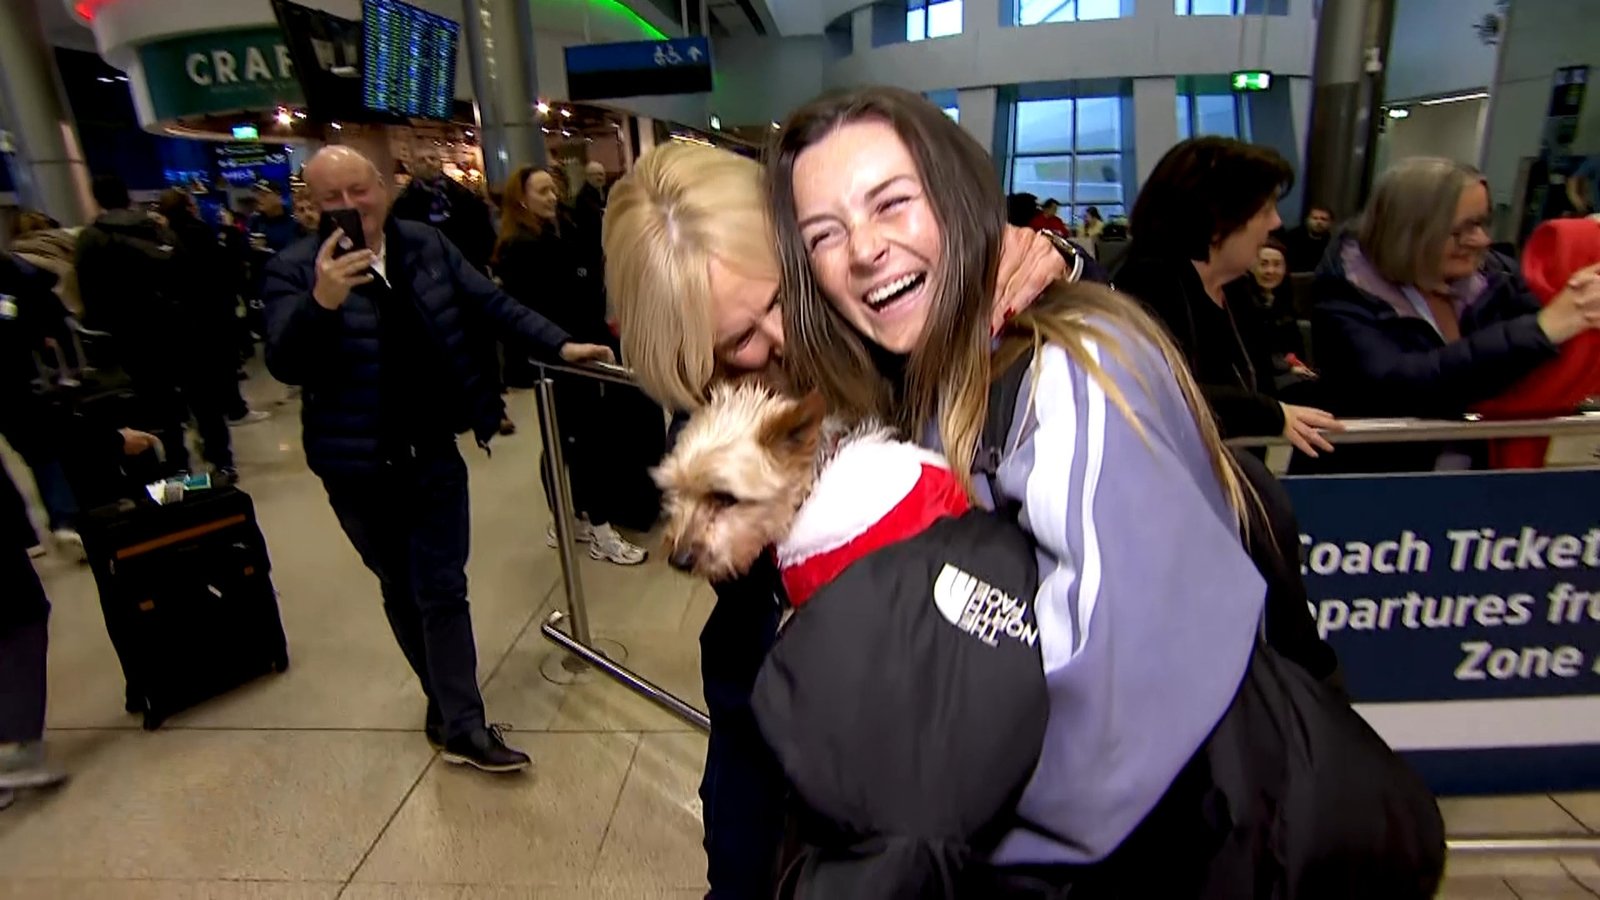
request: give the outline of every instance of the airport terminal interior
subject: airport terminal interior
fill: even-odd
[[[755,900],[709,884],[700,789],[707,758],[701,632],[719,599],[708,581],[670,566],[662,529],[594,528],[564,563],[552,530],[539,387],[572,389],[582,374],[544,385],[489,348],[481,362],[504,367],[506,419],[487,449],[460,435],[470,500],[468,594],[488,733],[532,758],[523,772],[479,772],[424,734],[427,701],[390,628],[379,587],[309,464],[306,408],[325,389],[282,384],[267,369],[260,269],[332,233],[322,209],[361,204],[315,194],[304,167],[329,146],[353,149],[399,197],[422,196],[419,219],[439,226],[466,208],[497,230],[508,178],[550,172],[551,221],[597,240],[607,192],[661,146],[710,146],[758,160],[790,112],[826,89],[888,84],[920,94],[991,155],[1014,222],[1076,242],[1063,253],[1114,272],[1129,248],[1129,214],[1168,148],[1207,135],[1267,148],[1295,174],[1276,205],[1288,247],[1274,239],[1283,292],[1308,290],[1330,228],[1355,222],[1380,173],[1417,156],[1443,159],[1484,180],[1486,210],[1447,236],[1480,236],[1513,259],[1546,220],[1594,216],[1600,191],[1600,99],[1584,97],[1591,66],[1600,72],[1600,0],[295,0],[0,0],[0,236],[21,259],[29,221],[77,246],[119,188],[141,222],[189,206],[220,247],[239,246],[241,281],[228,291],[226,335],[199,321],[172,326],[187,345],[225,344],[243,404],[227,413],[232,463],[216,464],[201,407],[187,429],[196,492],[237,489],[249,495],[269,559],[290,665],[174,711],[153,730],[131,711],[103,597],[117,570],[87,563],[82,538],[55,521],[49,477],[8,415],[0,459],[26,504],[39,544],[28,552],[49,603],[44,750],[63,783],[6,789],[10,748],[0,741],[0,900],[690,900]],[[1420,672],[1455,665],[1456,644],[1408,653],[1375,630],[1318,579],[1384,571],[1382,549],[1359,565],[1306,537],[1311,612],[1342,659],[1356,709],[1435,786],[1449,844],[1440,896],[1452,900],[1600,899],[1600,604],[1538,632],[1556,651],[1483,650],[1484,671]],[[1475,437],[1549,438],[1523,478],[1568,478],[1560,513],[1549,527],[1600,535],[1600,389],[1540,424]],[[98,325],[67,301],[72,337],[32,346],[38,394],[59,407],[86,397]],[[572,630],[574,618],[586,620],[590,647],[692,709],[686,716],[564,650],[543,629]],[[1483,591],[1544,593],[1556,574],[1495,571]],[[1385,454],[1402,445],[1376,433],[1431,424],[1386,416],[1360,430]],[[542,257],[535,284],[573,285],[598,273],[552,274],[560,255]],[[1600,594],[1600,568],[1588,557],[1566,587]],[[1386,536],[1413,527],[1410,509],[1373,514]],[[1284,438],[1262,454],[1275,473],[1296,475]],[[649,403],[631,427],[662,431],[670,416]],[[75,270],[70,249],[61,274],[87,289],[106,275]],[[1459,416],[1429,441],[1475,439]],[[18,316],[10,287],[0,283],[0,328]],[[1321,242],[1306,268],[1292,258],[1308,232]],[[1299,508],[1302,527],[1344,521]],[[497,254],[491,268],[511,292],[512,270]],[[1291,377],[1313,360],[1278,354]],[[1564,651],[1593,673],[1563,675]],[[23,594],[6,581],[0,611]]]

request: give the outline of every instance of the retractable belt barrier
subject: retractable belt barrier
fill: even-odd
[[[1301,529],[1302,567],[1319,633],[1335,647],[1357,710],[1443,795],[1600,790],[1600,465],[1542,470],[1285,477]],[[550,613],[540,629],[548,641],[700,731],[709,729],[705,713],[608,657],[591,635],[574,548],[575,517],[554,404],[553,370],[633,386],[631,371],[622,366],[542,364],[537,394],[540,425],[553,474],[555,527],[568,609]],[[1334,444],[1445,443],[1502,438],[1600,436],[1600,413],[1551,419],[1506,421],[1348,420],[1346,432],[1328,436]],[[1483,835],[1450,839],[1452,851],[1564,853],[1600,851],[1600,836]],[[1279,437],[1231,440],[1237,446],[1276,446]]]
[[[549,463],[553,488],[554,526],[567,605],[566,612],[552,611],[540,627],[545,638],[565,650],[578,665],[591,667],[702,732],[710,730],[708,716],[690,703],[636,673],[608,655],[592,636],[575,547],[576,519],[555,404],[555,384],[549,373],[556,371],[634,387],[635,383],[628,368],[604,363],[590,363],[579,366],[541,362],[536,388],[538,416],[542,439]],[[564,621],[569,630],[560,629]]]

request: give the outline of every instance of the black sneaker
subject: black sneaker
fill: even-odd
[[[524,770],[531,765],[531,758],[527,755],[504,744],[501,725],[491,725],[452,739],[445,744],[441,757],[448,763],[469,765],[486,772],[506,773]]]

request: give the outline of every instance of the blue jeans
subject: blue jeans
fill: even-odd
[[[776,568],[765,557],[750,574],[736,581],[713,586],[719,598],[700,635],[703,689],[711,722],[704,776],[700,784],[711,900],[765,900],[773,895],[784,829],[786,784],[781,768],[760,733],[749,701],[758,670],[775,640],[780,611],[774,596],[779,584]]]
[[[430,719],[436,709],[447,740],[485,727],[484,707],[477,680],[477,659],[467,594],[466,566],[470,540],[466,465],[451,442],[388,466],[382,475],[324,482],[334,513],[364,563],[379,579],[385,612],[400,649],[420,681],[429,704]]]

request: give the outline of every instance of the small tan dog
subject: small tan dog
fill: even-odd
[[[793,399],[754,379],[716,386],[709,402],[692,416],[670,453],[652,473],[664,493],[666,556],[673,567],[717,582],[745,574],[768,547],[774,548],[790,603],[796,607],[851,562],[874,549],[919,532],[938,517],[965,512],[968,498],[940,456],[896,439],[890,429],[871,419],[852,425],[827,414],[820,394]]]

